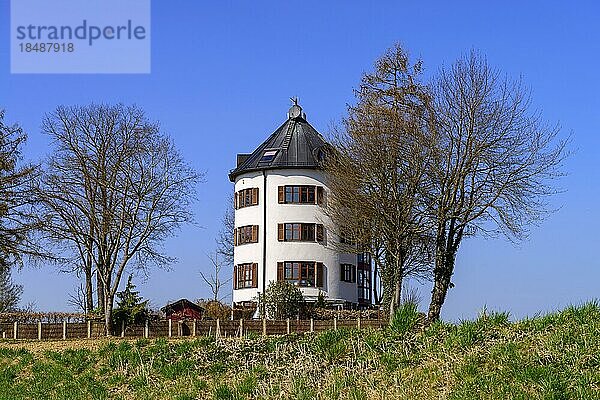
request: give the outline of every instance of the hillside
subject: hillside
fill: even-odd
[[[398,316],[393,326],[384,331],[337,330],[314,335],[216,340],[206,337],[188,341],[146,340],[130,341],[24,342],[0,341],[0,399],[246,399],[382,399],[399,398],[424,399],[600,399],[600,307],[596,301],[581,306],[568,308],[560,312],[511,323],[504,313],[483,314],[476,320],[457,324],[437,323],[423,330],[419,326],[419,316],[412,307],[406,307]]]

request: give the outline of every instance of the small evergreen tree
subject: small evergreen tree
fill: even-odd
[[[9,312],[17,310],[17,306],[20,300],[23,288],[22,286],[17,284],[12,281],[10,271],[8,268],[3,268],[0,261],[0,312]]]
[[[139,324],[143,323],[149,316],[148,304],[148,300],[143,300],[132,281],[132,275],[129,275],[125,290],[117,293],[117,307],[114,311],[114,320],[116,324],[120,325],[124,320],[126,325]]]

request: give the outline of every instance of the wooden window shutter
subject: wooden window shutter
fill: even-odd
[[[285,202],[285,186],[279,186],[278,189],[278,203],[280,203],[280,204]]]
[[[252,266],[252,286],[253,288],[257,288],[258,286],[257,278],[258,274],[258,265],[257,263],[253,263]]]
[[[278,241],[284,241],[285,239],[285,235],[284,224],[278,224]]]
[[[233,203],[234,209],[235,209],[239,208],[237,206],[237,200],[238,194],[236,191],[234,194]]]
[[[279,281],[283,281],[284,279],[284,263],[282,262],[278,262],[277,265],[277,280]]]
[[[233,289],[237,289],[237,271],[238,267],[234,265],[233,274]]]
[[[259,192],[258,194],[259,189],[257,188],[252,188],[252,203],[253,205],[257,205],[258,203],[258,198]]]
[[[316,197],[316,204],[323,205],[324,199],[324,191],[323,187],[319,186],[317,186],[316,189],[317,194]]]
[[[258,241],[258,232],[259,226],[257,225],[253,225],[252,228],[252,241],[253,243],[257,243]]]
[[[237,228],[234,228],[233,234],[234,238],[234,246],[237,246]]]
[[[316,239],[318,242],[322,242],[324,239],[324,228],[322,224],[316,224]]]
[[[323,264],[321,263],[316,263],[316,277],[317,287],[323,287],[323,272],[324,274],[323,268]]]

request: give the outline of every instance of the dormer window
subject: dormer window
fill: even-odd
[[[260,160],[259,159],[259,163],[269,163],[273,161],[278,152],[278,151],[276,148],[275,150],[271,149],[264,151],[264,152]]]

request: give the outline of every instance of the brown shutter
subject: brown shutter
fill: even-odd
[[[279,281],[283,281],[284,279],[284,269],[283,262],[278,262],[277,265],[277,280]]]
[[[236,209],[238,208],[237,205],[237,200],[238,194],[236,191],[234,194],[233,205],[235,210]]]
[[[237,244],[237,228],[234,228],[233,234],[234,238],[234,246],[237,246],[238,242]]]
[[[323,268],[323,264],[321,263],[316,263],[316,275],[317,287],[323,287],[323,272],[324,274]]]
[[[259,189],[257,188],[252,188],[252,203],[253,205],[257,205],[258,203],[258,193]]]
[[[316,195],[316,204],[323,205],[324,199],[324,191],[323,187],[319,186],[317,186],[316,189],[317,194]]]
[[[324,239],[324,228],[322,224],[316,224],[316,239],[318,242],[322,242]]]
[[[259,226],[257,225],[253,225],[252,228],[252,241],[253,243],[257,243],[258,241],[258,230]]]
[[[285,237],[284,224],[278,224],[278,241],[284,241],[285,239]]]
[[[285,201],[285,186],[279,186],[278,189],[278,203],[284,203]]]
[[[233,274],[233,289],[237,289],[237,266],[234,265]]]
[[[252,286],[253,288],[257,288],[258,286],[257,280],[258,270],[258,265],[257,263],[253,263],[252,266]]]

